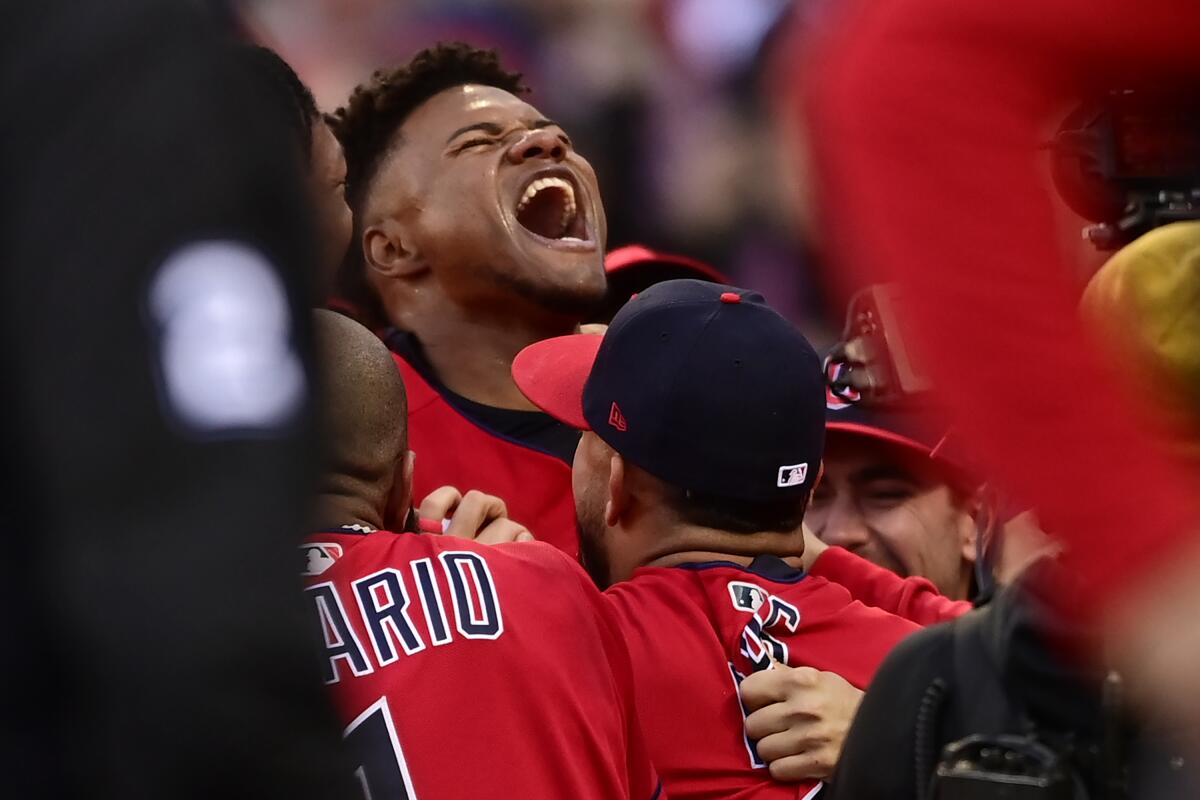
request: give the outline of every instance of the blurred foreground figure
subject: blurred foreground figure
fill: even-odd
[[[1196,77],[1200,6],[1186,1],[1027,0],[999,5],[920,0],[900,5],[872,1],[847,10],[841,26],[822,46],[824,58],[806,73],[813,92],[811,137],[822,178],[822,203],[834,228],[829,250],[855,279],[899,281],[912,304],[912,332],[922,360],[990,475],[1037,514],[1068,545],[1067,562],[1084,580],[1073,614],[1102,614],[1133,687],[1165,713],[1200,723],[1200,682],[1193,667],[1200,657],[1200,627],[1193,623],[1200,600],[1200,519],[1191,477],[1152,440],[1141,421],[1149,412],[1120,390],[1112,369],[1078,322],[1073,272],[1057,246],[1052,209],[1037,158],[1046,119],[1075,100],[1102,89]]]
[[[306,173],[310,199],[316,213],[314,235],[320,259],[312,283],[314,305],[320,305],[329,297],[352,236],[353,220],[345,195],[347,166],[341,146],[318,109],[311,91],[283,58],[268,48],[250,44],[235,44],[234,54],[255,79],[254,85],[258,92],[256,103],[270,107],[286,124]]]
[[[1134,374],[1130,377],[1152,387],[1157,410],[1162,414],[1164,432],[1170,436],[1168,446],[1193,463],[1200,463],[1200,368],[1200,222],[1180,222],[1151,231],[1116,253],[1093,277],[1084,292],[1081,308],[1085,320],[1094,325]]]
[[[0,773],[10,797],[228,798],[341,796],[338,728],[320,687],[316,647],[294,566],[315,459],[309,414],[305,316],[312,247],[303,181],[283,121],[258,103],[245,74],[190,3],[122,1],[21,3],[9,9],[0,32],[0,99],[21,116],[0,128],[3,365],[5,378],[4,487],[0,492],[6,572],[0,599],[8,614],[0,680]]]
[[[381,530],[387,506],[411,507],[413,461],[408,442],[405,386],[387,348],[366,327],[331,312],[317,312],[317,325],[324,408],[330,427],[330,462],[317,494],[318,530],[305,545],[308,591],[326,638],[325,680],[335,696],[368,799],[454,800],[480,797],[654,800],[660,789],[638,729],[628,654],[600,593],[574,561],[545,543],[506,543],[489,546],[454,536]]]

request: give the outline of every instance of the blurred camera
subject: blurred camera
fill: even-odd
[[[1086,800],[1088,795],[1060,753],[1029,736],[1000,735],[996,736],[974,735],[947,745],[931,782],[929,800]]]
[[[1155,227],[1178,221],[1200,219],[1200,105],[1198,88],[1172,89],[1160,87],[1150,90],[1128,88],[1110,91],[1098,99],[1084,103],[1066,117],[1050,144],[1052,177],[1058,193],[1075,212],[1096,224],[1085,227],[1082,234],[1100,250],[1115,250]]]
[[[930,381],[912,360],[899,323],[899,317],[903,312],[903,298],[897,287],[891,284],[880,284],[867,287],[853,296],[849,303],[845,327],[840,342],[833,347],[825,361],[826,379],[829,392],[839,402],[850,404],[859,403],[870,406],[900,407],[920,402],[930,388]]]

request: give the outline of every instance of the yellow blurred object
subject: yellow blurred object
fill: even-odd
[[[1138,359],[1135,370],[1154,379],[1153,397],[1171,422],[1194,428],[1200,425],[1200,222],[1178,222],[1151,231],[1116,253],[1094,276],[1084,291],[1081,308],[1084,319],[1098,326],[1121,354]]]

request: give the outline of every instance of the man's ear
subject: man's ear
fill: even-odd
[[[388,499],[388,507],[385,513],[384,521],[390,530],[399,530],[407,520],[413,509],[413,481],[415,457],[415,452],[406,449],[398,461],[393,476],[393,482]]]
[[[411,450],[406,450],[402,459],[397,480],[400,487],[399,491],[402,491],[406,505],[413,505],[413,487],[415,468],[415,452]]]
[[[400,222],[392,218],[388,218],[365,228],[362,237],[362,245],[365,262],[371,271],[380,275],[392,278],[405,278],[418,274],[428,267],[414,248],[409,245]]]
[[[966,533],[961,543],[961,555],[964,561],[973,564],[977,561],[980,543],[980,529],[978,524],[972,524]]]
[[[990,495],[987,486],[983,486],[968,498],[966,510],[969,523],[963,526],[960,539],[960,551],[962,559],[972,564],[978,560],[979,550],[983,543],[980,541],[983,530],[990,526],[995,511],[990,501]]]
[[[626,473],[622,457],[614,453],[611,459],[608,486],[608,497],[605,507],[605,520],[607,526],[614,527],[628,508],[629,498]]]

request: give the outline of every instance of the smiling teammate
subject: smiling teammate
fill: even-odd
[[[569,469],[579,434],[534,408],[515,387],[509,371],[513,356],[530,343],[575,331],[586,313],[604,299],[606,284],[603,261],[606,225],[593,170],[560,127],[524,100],[520,76],[503,70],[494,54],[456,43],[424,50],[403,67],[374,74],[336,114],[334,128],[346,151],[349,199],[356,217],[356,238],[342,276],[342,295],[386,326],[385,341],[396,356],[409,392],[413,449],[421,454],[416,496],[444,484],[473,487],[506,499],[510,515],[529,526],[538,537],[574,555],[578,552]]]
[[[978,518],[989,512],[983,502],[981,482],[944,453],[947,430],[930,430],[905,411],[830,405],[827,411],[827,432],[823,479],[815,490],[806,520],[811,529],[823,542],[843,548],[903,576],[923,576],[948,598],[962,601],[971,597],[977,553]],[[836,573],[825,577],[837,581]],[[841,558],[831,552],[829,559]]]

